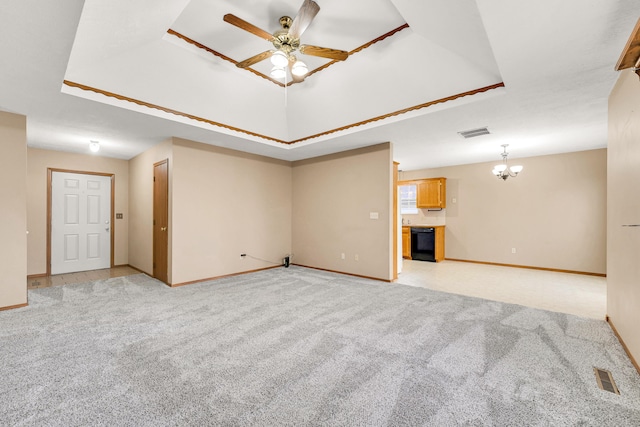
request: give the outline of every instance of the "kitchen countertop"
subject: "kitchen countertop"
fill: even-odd
[[[445,227],[445,225],[435,225],[415,224],[405,224],[401,226],[403,227],[412,228],[430,228]]]

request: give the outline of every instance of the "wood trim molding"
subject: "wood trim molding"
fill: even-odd
[[[334,270],[304,265],[302,264],[292,263],[291,265],[322,271],[346,275],[356,277],[368,279],[388,283],[392,283],[392,280],[384,279],[379,278],[375,277],[361,275],[345,272]]]
[[[22,304],[14,305],[10,306],[0,307],[0,311],[2,311],[14,309],[20,308],[28,306],[28,303],[24,303]]]
[[[179,38],[188,43],[196,47],[204,50],[213,55],[231,63],[235,65],[239,62],[198,42],[178,32],[168,28],[167,33]],[[285,84],[264,74],[257,71],[250,67],[247,67],[243,69],[246,70],[284,88]]]
[[[208,278],[200,279],[193,281],[186,282],[174,284],[167,284],[168,286],[173,288],[178,287],[209,281],[217,280],[219,279],[237,276],[273,269],[283,267],[282,265],[275,265],[277,266],[272,266],[258,269],[245,271],[241,272],[218,276]]]
[[[640,375],[640,364],[637,362],[624,341],[618,332],[615,326],[607,314],[605,317],[606,322],[608,323],[614,334],[617,338],[625,351],[631,362]]]
[[[404,114],[421,109],[429,107],[434,105],[451,101],[464,97],[478,94],[502,87],[504,87],[504,82],[499,83],[484,87],[457,94],[447,97],[427,102],[410,107],[358,122],[320,133],[288,142],[292,144],[304,141],[333,133],[368,124],[377,121]]]
[[[355,49],[349,52],[349,56],[359,52],[387,38],[392,36],[410,26],[406,23],[398,27]],[[336,63],[342,61],[333,60],[307,73],[305,79],[323,70]],[[297,82],[291,82],[287,85],[295,84]]]
[[[115,174],[89,171],[81,171],[56,168],[47,168],[47,209],[46,264],[46,273],[39,275],[33,277],[45,277],[51,275],[51,243],[52,195],[52,173],[55,172],[102,176],[110,177],[111,187],[110,238],[110,267],[114,267],[115,221]]]
[[[123,101],[130,102],[138,105],[209,124],[210,125],[220,127],[244,134],[288,145],[297,143],[353,128],[357,127],[403,114],[461,98],[474,95],[505,86],[503,82],[457,94],[447,97],[427,102],[372,118],[333,129],[291,141],[282,140],[206,119],[190,114],[170,109],[143,101],[110,92],[78,83],[65,80],[62,82],[68,86],[110,97]]]
[[[78,83],[66,80],[62,83],[68,86],[95,93],[123,101],[130,102],[145,107],[158,110],[167,113],[187,118],[214,126],[223,128],[268,140],[285,144],[289,142],[253,132],[210,120],[190,114],[171,109],[154,104],[99,89]]]
[[[569,270],[550,268],[531,266],[501,263],[488,262],[471,260],[467,260],[451,258],[446,257],[445,260],[450,261],[471,263],[489,265],[509,267],[516,268],[528,269],[555,272],[584,275],[600,277],[606,277],[606,274]]]
[[[231,63],[237,65],[239,62],[221,53],[174,30],[168,28],[167,33],[179,38],[184,41],[213,55]],[[371,41],[364,44],[349,52],[349,56],[359,52],[367,48],[376,43],[394,35],[398,32],[410,27],[407,23],[402,25],[382,35]],[[261,73],[250,67],[246,67],[244,70],[248,71],[273,83],[284,88],[285,84],[262,73]],[[323,70],[336,63],[342,61],[333,60],[313,70],[309,71],[305,77],[305,79]],[[303,81],[298,82],[292,81],[286,84],[286,86],[300,83]]]
[[[639,18],[627,42],[615,67],[615,70],[618,71],[629,68],[638,68],[640,60],[640,20]],[[636,70],[636,74],[640,71]]]

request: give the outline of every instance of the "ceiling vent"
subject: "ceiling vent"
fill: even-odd
[[[487,128],[488,127],[484,127],[480,128],[458,132],[461,136],[467,139],[484,135],[490,134],[490,133]]]

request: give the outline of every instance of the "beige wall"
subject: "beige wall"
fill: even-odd
[[[129,160],[129,239],[128,244],[129,264],[150,275],[153,275],[153,182],[154,164],[168,158],[169,188],[169,247],[171,247],[172,228],[171,223],[172,215],[171,208],[172,188],[171,179],[173,166],[172,141],[168,140]],[[169,252],[168,267],[168,278],[171,282],[171,252]]]
[[[607,308],[608,315],[636,361],[640,362],[640,227],[626,227],[622,225],[640,224],[640,80],[630,69],[622,72],[609,98],[608,182],[608,239],[607,255],[608,259]]]
[[[173,244],[172,248],[173,270],[172,284],[178,284],[201,279],[280,265],[283,259],[291,250],[291,163],[185,140],[174,138],[173,154],[174,158],[173,177]],[[239,257],[241,253],[247,253],[247,258]]]
[[[392,279],[392,173],[393,169],[391,144],[387,143],[370,147],[297,162],[293,166],[293,262],[302,265],[388,280]],[[379,220],[370,219],[370,212],[378,212]],[[340,259],[343,252],[346,259]],[[355,260],[356,254],[360,260]]]
[[[0,257],[0,308],[11,307],[27,303],[26,275],[27,271],[27,211],[26,166],[27,160],[26,149],[26,117],[0,111],[0,156],[2,163],[0,185]]]
[[[115,212],[123,214],[123,219],[116,219],[114,226],[114,265],[128,265],[128,230],[129,226],[128,197],[129,180],[128,161],[98,156],[28,148],[27,153],[27,220],[29,232],[28,239],[28,275],[46,274],[47,269],[46,262],[47,218],[47,168],[62,169],[81,172],[94,172],[115,174],[114,206]]]
[[[443,176],[447,178],[446,239],[446,258],[500,263],[594,273],[606,274],[606,149],[517,159],[510,164],[522,164],[525,168],[519,176],[503,182],[491,174],[492,167],[500,161],[417,171],[403,171],[402,180]],[[433,218],[416,218],[417,222],[427,222]],[[511,248],[516,248],[516,254],[512,253]]]

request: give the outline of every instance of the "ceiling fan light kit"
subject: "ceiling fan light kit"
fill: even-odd
[[[274,66],[278,67],[283,68],[288,65],[289,61],[288,57],[287,56],[284,52],[280,51],[276,51],[272,54],[271,58],[271,62]]]
[[[256,55],[236,64],[237,68],[247,68],[269,57],[274,66],[270,73],[271,77],[278,79],[286,77],[286,67],[288,66],[293,82],[301,82],[308,71],[307,65],[303,62],[298,60],[293,54],[296,50],[303,54],[341,61],[346,60],[349,54],[345,51],[315,46],[305,45],[300,44],[300,38],[303,32],[308,28],[320,9],[317,3],[312,0],[304,0],[295,18],[291,19],[288,15],[281,17],[279,21],[281,28],[271,34],[242,19],[230,14],[226,14],[223,20],[241,29],[251,33],[272,43],[276,50],[270,50]]]
[[[292,74],[296,76],[303,76],[308,73],[308,68],[304,62],[297,60],[294,64],[291,69]]]
[[[271,71],[270,74],[272,78],[279,79],[284,78],[286,75],[286,71],[284,67],[274,66]]]
[[[503,153],[501,153],[503,163],[495,166],[492,172],[493,174],[504,181],[505,181],[510,177],[515,177],[523,170],[523,166],[517,165],[509,167],[507,161],[508,153],[506,152],[506,148],[510,144],[502,144],[503,149]]]

